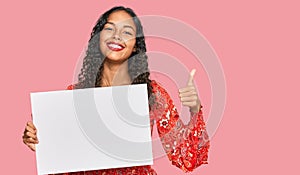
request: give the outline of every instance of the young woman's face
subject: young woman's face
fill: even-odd
[[[117,11],[110,14],[107,20],[107,22],[104,26],[103,30],[100,33],[100,49],[102,53],[106,58],[107,60],[112,62],[121,63],[128,59],[131,54],[134,50],[135,49],[136,37],[136,27],[132,18],[127,12],[123,11]]]

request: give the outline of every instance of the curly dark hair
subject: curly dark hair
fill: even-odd
[[[153,104],[153,96],[152,91],[151,80],[149,79],[150,73],[148,66],[148,57],[146,54],[146,47],[144,35],[142,26],[140,21],[137,16],[132,9],[121,6],[117,6],[112,8],[101,15],[96,24],[93,28],[88,44],[86,55],[83,60],[83,64],[79,74],[78,75],[78,83],[74,87],[76,89],[97,87],[101,87],[101,83],[103,70],[103,64],[105,57],[101,52],[99,43],[100,39],[100,33],[105,25],[110,14],[116,11],[120,11],[122,10],[128,13],[132,17],[134,22],[136,26],[136,37],[135,50],[128,59],[128,71],[133,84],[138,84],[147,83],[148,96],[149,104]]]

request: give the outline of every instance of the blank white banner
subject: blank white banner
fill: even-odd
[[[36,145],[36,153],[38,175],[46,174],[104,169],[137,166],[153,164],[151,137],[148,102],[147,87],[146,83],[137,85],[121,86],[72,90],[55,91],[47,92],[39,92],[31,93],[31,100],[33,121],[38,130],[37,135],[40,143]]]

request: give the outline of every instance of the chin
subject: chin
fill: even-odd
[[[121,63],[127,60],[127,58],[124,58],[118,55],[110,55],[112,54],[106,56],[106,60],[110,62],[117,62],[115,63],[120,62]]]

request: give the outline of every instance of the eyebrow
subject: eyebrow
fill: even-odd
[[[134,32],[135,30],[132,26],[128,25],[125,25],[122,27],[127,28],[131,28]],[[107,22],[106,24],[110,24],[115,26],[115,23],[111,22]]]

